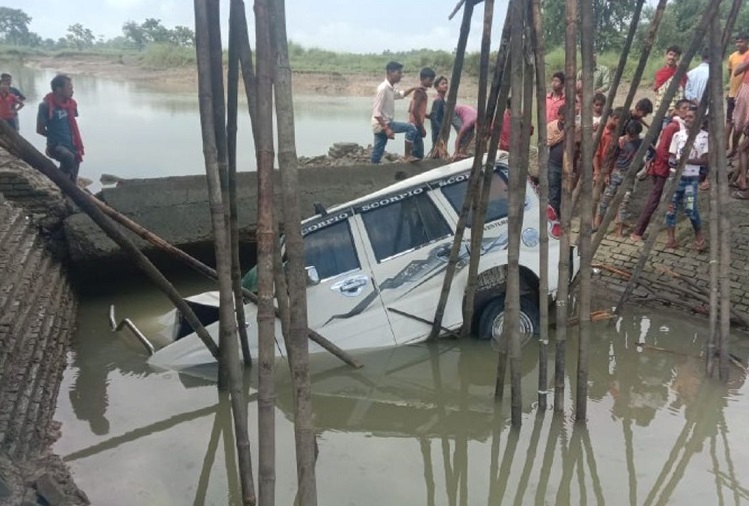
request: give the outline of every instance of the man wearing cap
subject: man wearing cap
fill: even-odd
[[[386,79],[378,86],[373,105],[372,122],[372,127],[374,134],[374,144],[370,163],[379,164],[389,139],[394,139],[396,133],[405,133],[405,161],[417,161],[418,159],[412,156],[412,147],[416,136],[420,134],[417,128],[411,123],[394,121],[395,106],[394,101],[408,96],[416,87],[410,88],[404,91],[393,88],[401,80],[403,64],[393,61],[389,61],[386,66]]]

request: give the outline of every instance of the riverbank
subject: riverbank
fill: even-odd
[[[25,55],[22,60],[25,65],[34,68],[52,70],[73,75],[88,75],[115,80],[132,82],[144,85],[154,90],[181,93],[193,92],[197,90],[197,72],[195,67],[191,65],[171,67],[157,67],[146,64],[136,54],[102,55],[85,54],[78,57],[73,53],[68,52],[61,55]],[[328,72],[295,71],[293,77],[293,93],[305,95],[340,96],[371,96],[375,88],[384,78],[384,74],[356,72],[348,73]],[[475,99],[478,91],[478,83],[476,77],[462,77],[459,93],[459,100]],[[401,86],[405,88],[416,85],[418,81],[418,69],[405,68]]]

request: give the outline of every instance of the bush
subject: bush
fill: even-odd
[[[142,54],[141,63],[146,67],[159,69],[181,67],[191,65],[196,65],[195,49],[163,44],[150,44]]]

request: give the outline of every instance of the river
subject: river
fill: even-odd
[[[446,341],[357,354],[366,367],[353,371],[327,355],[312,359],[314,413],[320,453],[316,471],[320,505],[623,504],[739,504],[749,502],[749,449],[744,438],[749,420],[745,371],[732,364],[728,385],[704,377],[702,353],[706,322],[670,313],[637,308],[609,325],[596,322],[590,352],[589,420],[586,426],[572,422],[576,339],[569,340],[565,413],[537,413],[537,349],[533,343],[523,350],[523,427],[514,431],[509,424],[509,402],[499,406],[492,400],[497,356],[486,343]],[[214,382],[199,377],[148,369],[145,352],[126,333],[112,334],[107,325],[108,306],[115,303],[119,315],[131,317],[150,337],[168,331],[168,301],[137,275],[116,284],[82,286],[79,322],[60,390],[55,418],[62,423],[62,435],[53,448],[72,468],[77,484],[86,491],[94,505],[127,505],[240,504],[228,402],[217,394]],[[197,104],[194,95],[162,93],[129,83],[86,76],[73,76],[87,154],[80,174],[96,181],[103,172],[129,178],[203,173]],[[317,156],[338,140],[370,144],[369,98],[296,97],[298,154]],[[295,491],[294,445],[290,380],[287,368],[279,362],[276,411],[277,503],[292,504]],[[29,106],[21,113],[21,133],[42,148],[44,139],[34,133],[35,105],[47,90],[54,72],[13,67],[15,84],[27,94]],[[239,161],[242,171],[255,168],[248,121],[242,116]],[[249,372],[248,385],[253,459],[257,459],[255,380]],[[185,296],[210,287],[191,273],[179,273],[175,281]],[[744,360],[749,353],[745,340],[731,344]]]
[[[204,168],[197,93],[170,93],[150,89],[145,85],[99,78],[91,75],[73,75],[74,95],[79,107],[79,123],[86,151],[80,175],[97,182],[102,173],[128,178],[138,178],[198,174],[204,173]],[[324,154],[333,143],[347,141],[365,146],[373,142],[370,126],[372,99],[365,97],[295,96],[296,147],[299,156],[314,156]],[[27,106],[20,111],[20,133],[43,152],[46,139],[35,133],[37,105],[48,91],[56,71],[35,69],[10,63],[6,70],[13,75],[13,84],[27,96]],[[256,164],[249,119],[245,103],[241,101],[238,128],[238,171],[255,170]],[[408,100],[397,101],[397,116],[405,119]],[[403,153],[403,141],[388,143],[387,151]]]
[[[745,370],[731,365],[729,385],[704,378],[702,352],[705,324],[680,314],[640,309],[620,317],[611,327],[604,322],[594,324],[590,355],[589,419],[586,426],[573,423],[576,339],[569,340],[565,414],[537,411],[537,349],[532,343],[523,350],[523,427],[517,431],[509,427],[509,402],[499,407],[492,401],[497,356],[487,344],[472,340],[439,342],[357,354],[366,367],[354,371],[330,356],[312,356],[313,406],[320,453],[317,468],[319,504],[344,505],[418,504],[433,505],[513,504],[742,504],[749,501],[749,468],[741,464],[749,458],[745,437],[749,416]],[[116,304],[119,317],[129,316],[153,337],[168,327],[168,301],[136,277],[116,286],[90,286],[83,290],[78,331],[60,391],[56,419],[62,422],[62,437],[53,447],[72,468],[76,480],[96,505],[240,504],[232,442],[225,437],[232,424],[227,401],[218,397],[214,383],[193,375],[148,370],[145,353],[126,332],[113,334],[106,325],[108,305]],[[276,417],[278,505],[294,502],[295,474],[291,390],[287,366],[279,362]],[[251,446],[257,459],[255,380],[249,373]],[[208,288],[207,283],[188,273],[177,276],[179,288],[187,295]],[[747,357],[746,341],[731,344],[738,355]]]

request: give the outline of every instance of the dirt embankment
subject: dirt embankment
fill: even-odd
[[[142,83],[154,89],[189,93],[197,90],[197,69],[192,66],[186,66],[170,68],[156,68],[145,66],[136,57],[125,55],[109,57],[88,55],[79,58],[66,53],[65,57],[45,56],[35,56],[27,57],[26,64],[31,67],[49,69],[74,75],[91,75],[111,79]],[[337,73],[294,72],[293,79],[294,93],[306,95],[341,96],[368,96],[373,95],[375,88],[384,78],[384,74],[348,73]],[[461,80],[459,98],[463,100],[476,98],[478,88],[476,78],[470,77]],[[406,72],[400,87],[407,88],[418,84],[418,76],[414,73]]]

